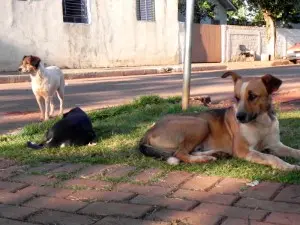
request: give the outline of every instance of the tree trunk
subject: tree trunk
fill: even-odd
[[[266,27],[268,48],[268,53],[271,57],[271,60],[273,60],[275,59],[275,55],[276,37],[276,30],[275,21],[271,14],[267,11],[264,11],[263,13],[264,19],[266,23]]]

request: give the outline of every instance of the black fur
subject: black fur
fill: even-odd
[[[27,147],[38,150],[38,149],[42,149],[43,148],[43,144],[36,144],[32,142],[28,141],[27,143]]]
[[[38,68],[41,60],[39,60],[41,59],[35,56],[30,55],[31,61],[31,65],[35,67],[36,68]]]
[[[149,145],[144,144],[140,144],[139,147],[140,152],[146,156],[147,156],[159,159],[166,160],[170,157],[173,156],[173,153],[160,150],[153,147]]]
[[[55,124],[47,132],[45,137],[45,141],[40,144],[35,144],[31,142],[28,142],[27,145],[30,148],[37,149],[41,149],[47,147],[55,148],[60,147],[63,143],[67,146],[81,146],[86,145],[93,141],[96,137],[90,120],[86,113],[78,107],[71,109],[68,113],[64,114],[62,119]]]

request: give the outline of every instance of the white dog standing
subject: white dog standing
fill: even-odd
[[[64,76],[62,72],[59,67],[53,66],[45,67],[44,64],[38,56],[24,56],[20,66],[19,71],[23,73],[30,73],[31,80],[32,90],[35,96],[41,113],[41,119],[48,120],[50,115],[51,117],[54,112],[54,108],[53,97],[55,92],[56,92],[60,102],[60,115],[64,114],[63,113],[64,89],[65,85]],[[44,99],[45,105],[45,111],[42,105],[42,99]]]

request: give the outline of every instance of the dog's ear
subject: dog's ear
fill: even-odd
[[[265,75],[261,78],[265,86],[268,93],[268,94],[272,94],[274,92],[278,90],[282,83],[282,80],[279,79],[269,74],[267,74]]]
[[[41,61],[39,57],[30,55],[30,64],[36,68],[38,68],[40,61]]]
[[[240,78],[241,80],[241,76],[236,73],[232,71],[229,71],[225,73],[220,77],[224,78],[228,78],[226,77],[231,76],[234,83],[236,83]]]

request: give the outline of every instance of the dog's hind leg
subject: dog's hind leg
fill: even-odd
[[[211,161],[215,161],[216,159],[215,157],[207,155],[197,155],[197,156],[182,152],[177,152],[179,153],[175,153],[175,157],[186,163],[206,163]]]
[[[52,117],[54,113],[55,107],[53,100],[53,97],[50,97],[50,111],[49,116]]]
[[[194,145],[192,141],[186,141],[181,144],[180,143],[179,149],[181,149],[181,150],[176,152],[174,155],[177,158],[186,163],[204,163],[217,160],[216,159],[216,158],[211,155],[213,153],[215,153],[215,151],[211,152],[212,153],[210,154],[194,155],[188,154],[192,151],[190,150],[195,148],[195,143]]]
[[[64,97],[64,90],[63,88],[65,87],[60,87],[57,91],[57,95],[60,102],[60,114],[62,117],[63,113],[63,109]]]
[[[49,116],[50,106],[50,97],[45,97],[45,120],[49,120]]]
[[[218,158],[230,158],[231,156],[230,154],[222,151],[214,150],[209,150],[207,151],[197,151],[192,153],[193,156],[212,156]]]
[[[203,119],[189,116],[174,116],[170,117],[166,117],[157,123],[146,132],[145,136],[141,139],[140,144],[140,150],[144,155],[159,158],[160,156],[164,159],[167,159],[168,163],[173,165],[177,164],[181,161],[188,163],[202,163],[215,160],[216,158],[212,156],[194,156],[190,155],[195,149],[198,146],[209,136],[210,132],[209,125],[207,121]]]
[[[208,151],[201,151],[193,152],[192,155],[197,156],[201,156],[206,155],[211,156],[219,152],[220,151],[214,150],[210,150]]]

